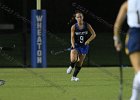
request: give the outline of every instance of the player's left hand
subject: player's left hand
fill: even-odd
[[[87,40],[85,43],[85,45],[89,45],[90,42]]]

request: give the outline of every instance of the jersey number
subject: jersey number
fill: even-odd
[[[84,36],[80,36],[80,43],[83,43],[84,41]]]
[[[138,24],[140,24],[140,14],[138,10],[137,12]]]

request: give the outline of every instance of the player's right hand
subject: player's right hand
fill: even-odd
[[[122,47],[122,44],[120,38],[117,37],[117,38],[112,37],[114,38],[114,45],[116,49],[116,51],[121,51]]]
[[[122,47],[122,43],[119,41],[114,41],[114,45],[117,51],[121,51]]]

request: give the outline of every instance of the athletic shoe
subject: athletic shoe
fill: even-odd
[[[79,78],[75,77],[72,76],[71,79],[71,81],[79,81]]]
[[[4,80],[0,80],[0,86],[5,84],[5,81]]]
[[[68,74],[70,74],[72,71],[72,67],[70,65],[66,72]]]

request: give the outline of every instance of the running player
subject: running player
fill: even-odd
[[[126,52],[129,56],[131,63],[135,71],[135,76],[133,82],[132,95],[130,100],[140,100],[139,95],[140,97],[140,0],[129,0],[125,2],[124,2],[121,7],[116,20],[114,27],[114,44],[117,51],[120,51],[122,47],[120,46],[122,46],[120,40],[120,33],[121,27],[123,23],[126,16],[127,14],[127,22],[130,28],[128,34],[127,33],[126,44]]]
[[[79,11],[78,10],[75,14],[75,18],[77,22],[77,24],[76,22],[73,26],[72,24],[71,31],[71,41],[72,49],[70,55],[70,59],[71,63],[69,67],[66,72],[68,73],[66,74],[70,74],[71,73],[73,68],[75,67],[75,69],[72,78],[71,76],[71,81],[78,81],[79,79],[78,77],[77,79],[77,74],[78,74],[80,70],[82,65],[87,53],[88,53],[89,48],[89,44],[96,36],[96,35],[93,29],[90,24],[87,23],[83,21],[84,18],[83,13],[82,13]]]

